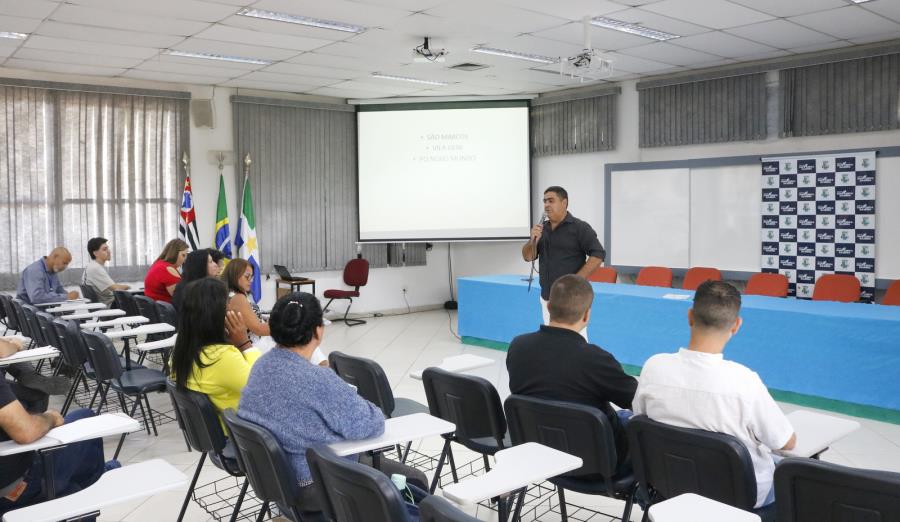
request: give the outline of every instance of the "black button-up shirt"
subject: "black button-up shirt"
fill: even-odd
[[[576,273],[583,267],[588,256],[605,259],[605,251],[592,227],[586,222],[576,218],[567,212],[566,218],[552,231],[549,222],[544,225],[542,235],[537,244],[540,266],[540,273],[541,297],[545,300],[549,300],[550,289],[553,283],[561,276]]]

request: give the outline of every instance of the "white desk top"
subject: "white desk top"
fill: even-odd
[[[3,522],[51,522],[68,519],[112,505],[154,495],[158,493],[183,487],[187,482],[187,477],[180,471],[162,459],[153,459],[112,470],[103,474],[96,483],[77,493],[6,513],[3,517]],[[159,513],[160,520],[167,518],[174,518],[177,505],[171,504],[171,517]]]
[[[139,422],[123,413],[117,412],[87,418],[52,429],[43,437],[34,442],[27,444],[19,444],[11,440],[0,442],[0,456],[5,456],[52,447],[75,442],[136,431],[140,429]]]
[[[580,458],[537,443],[529,442],[499,451],[495,454],[496,464],[488,473],[443,487],[443,496],[458,504],[469,505],[510,492],[581,467],[584,461]]]
[[[32,361],[48,358],[54,358],[58,356],[60,352],[55,348],[51,346],[45,346],[26,350],[22,350],[8,357],[0,359],[0,367],[7,366],[16,363]]]
[[[115,330],[104,333],[111,339],[130,337],[136,337],[142,335],[161,333],[174,332],[176,328],[167,323],[155,323],[151,324],[147,324],[134,328],[126,330]]]
[[[73,320],[94,319],[108,317],[118,317],[126,315],[126,311],[119,309],[107,309],[105,310],[98,310],[94,311],[78,312],[69,315],[65,315],[61,318],[69,320]]]
[[[137,344],[132,348],[137,351],[150,351],[174,347],[177,336],[177,334],[165,339]]]
[[[340,441],[327,445],[339,456],[347,456],[381,448],[393,446],[400,443],[453,432],[455,428],[454,424],[426,413],[418,413],[409,415],[386,419],[384,433],[380,436],[369,439]]]
[[[797,410],[787,415],[796,433],[797,443],[793,450],[780,452],[783,456],[798,457],[811,457],[825,450],[832,444],[860,428],[860,424],[855,421],[805,410]]]
[[[38,308],[43,308],[60,306],[72,304],[86,303],[88,301],[83,298],[78,298],[78,299],[62,301],[52,302],[34,304],[32,305]]]
[[[125,316],[103,321],[96,321],[86,322],[81,324],[81,329],[104,328],[118,326],[142,324],[149,322],[149,318],[142,316]]]
[[[458,373],[464,372],[470,370],[493,365],[495,360],[471,354],[462,354],[456,356],[446,357],[437,367],[449,372]],[[417,380],[422,380],[423,370],[415,370],[410,372],[410,377]]]
[[[142,293],[143,293],[145,288],[142,285],[141,287],[131,288],[127,289],[126,291],[133,294]]]
[[[760,522],[760,517],[753,513],[746,511],[691,493],[687,493],[653,505],[649,509],[649,518],[653,522]]]
[[[95,310],[106,309],[106,305],[102,303],[78,302],[72,303],[66,302],[68,303],[52,308],[47,308],[46,311],[55,314],[73,311],[78,311]]]

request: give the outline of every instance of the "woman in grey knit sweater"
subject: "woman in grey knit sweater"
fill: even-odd
[[[269,323],[276,347],[256,361],[241,396],[238,412],[238,416],[268,429],[275,437],[290,459],[303,493],[303,510],[318,511],[316,496],[311,486],[312,478],[306,458],[306,450],[318,444],[375,437],[383,433],[385,420],[382,411],[375,405],[361,397],[331,369],[312,364],[309,359],[321,342],[324,334],[322,309],[318,299],[307,293],[296,292],[280,298],[273,308]],[[400,465],[383,458],[383,470],[387,473],[396,472],[407,474],[402,469],[390,469]]]

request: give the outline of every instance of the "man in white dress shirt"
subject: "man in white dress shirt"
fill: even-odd
[[[682,348],[676,353],[659,354],[650,358],[643,367],[633,405],[634,414],[644,414],[656,421],[680,427],[693,428],[732,435],[746,446],[753,462],[757,483],[757,508],[771,504],[774,500],[773,477],[776,462],[771,451],[794,449],[796,436],[790,422],[773,399],[757,374],[741,364],[724,360],[722,352],[728,342],[739,330],[742,324],[740,316],[741,295],[733,286],[723,282],[706,281],[696,290],[692,309],[687,313],[692,335],[687,349]]]

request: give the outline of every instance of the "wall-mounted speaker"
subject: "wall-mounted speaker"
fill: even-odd
[[[212,99],[192,99],[190,103],[191,117],[194,127],[201,128],[199,127],[215,128],[214,108]]]

